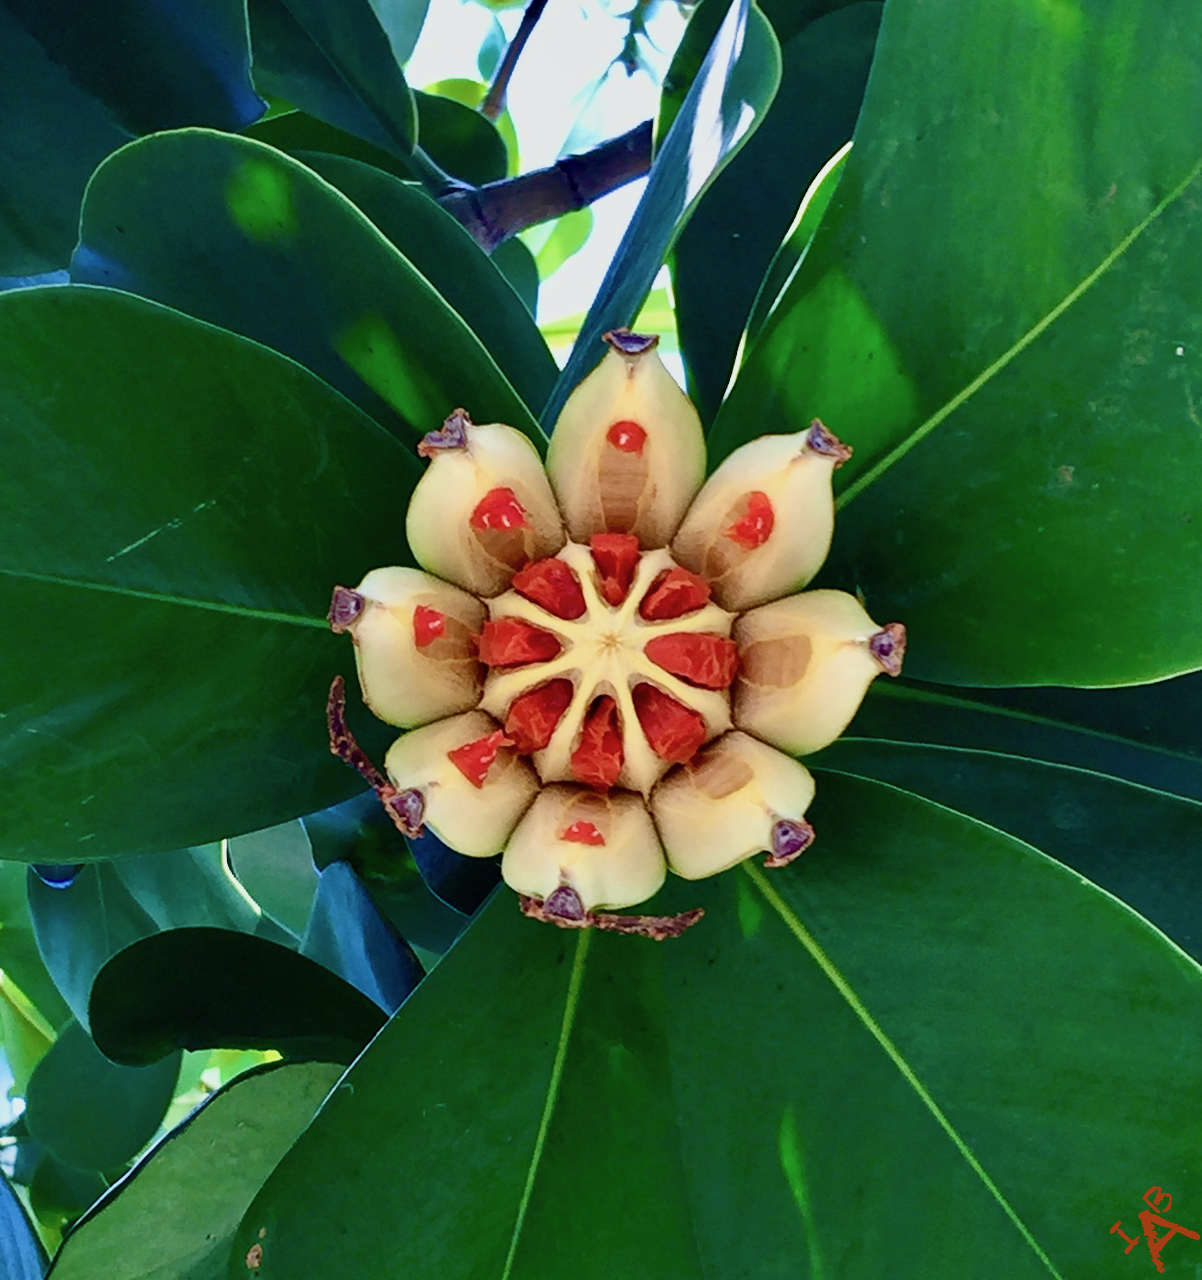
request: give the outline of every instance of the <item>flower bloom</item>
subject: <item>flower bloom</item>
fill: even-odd
[[[612,914],[654,896],[669,869],[690,880],[713,875],[762,850],[773,868],[794,860],[814,839],[804,815],[814,793],[814,779],[793,756],[818,750],[841,734],[877,673],[899,673],[906,635],[900,623],[878,628],[855,597],[831,590],[799,592],[825,560],[833,530],[831,475],[851,452],[817,420],[796,434],[764,436],[738,449],[705,481],[705,445],[699,418],[655,353],[656,339],[618,330],[606,336],[610,352],[570,396],[552,434],[545,470],[528,438],[503,424],[476,425],[459,409],[418,447],[431,463],[412,495],[407,522],[408,541],[421,568],[374,569],[355,589],[335,588],[330,625],[352,635],[364,699],[377,717],[407,730],[387,752],[384,777],[363,757],[343,721],[341,680],[331,692],[331,748],[366,775],[405,835],[428,828],[451,848],[477,858],[503,853],[502,873],[528,914],[565,927],[595,926],[660,938],[678,933],[700,916],[655,917]]]

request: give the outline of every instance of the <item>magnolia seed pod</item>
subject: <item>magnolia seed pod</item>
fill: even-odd
[[[736,726],[791,754],[809,754],[833,742],[849,724],[873,679],[883,672],[895,676],[900,673],[905,646],[905,627],[896,623],[880,628],[852,595],[830,590],[818,590],[791,596],[750,611],[737,620],[732,631],[739,648],[741,673],[733,690],[733,713]]]
[[[705,476],[705,444],[698,415],[654,350],[659,339],[619,329],[604,336],[610,348],[598,366],[572,392],[554,426],[546,466],[573,540],[587,544],[593,534],[634,533],[644,550],[667,545]]]
[[[746,734],[735,731],[721,737],[662,779],[651,796],[650,807],[672,869],[685,879],[698,879],[719,873],[761,850],[770,851],[769,865],[784,865],[812,842],[813,833],[803,816],[815,793],[814,779],[800,763]]]
[[[712,586],[715,600],[725,609],[740,611],[801,589],[820,568],[828,552],[833,531],[834,513],[831,474],[851,453],[816,419],[806,431],[790,435],[766,435],[735,450],[708,480],[692,504],[671,546],[680,564],[704,577]]]
[[[364,700],[378,718],[397,727],[412,727],[476,707],[482,688],[482,667],[477,658],[474,636],[480,632],[486,613],[485,606],[473,596],[420,570],[393,566],[371,571],[354,590],[336,587],[330,610],[330,626],[336,632],[349,631],[354,642],[356,662]]]
[[[426,570],[477,595],[493,596],[506,589],[515,572],[528,562],[552,555],[564,544],[563,526],[542,464],[531,440],[514,428],[501,424],[475,425],[458,409],[439,431],[426,435],[418,451],[432,461],[412,494],[405,529],[415,557]]]
[[[403,735],[390,747],[385,759],[385,769],[390,781],[403,796],[415,791],[423,800],[423,821],[447,846],[467,856],[487,857],[499,854],[539,788],[538,777],[527,761],[515,753],[497,722],[482,712],[473,711],[429,724]]]
[[[563,885],[575,891],[585,909],[631,906],[650,897],[662,886],[666,873],[664,856],[654,826],[641,798],[629,792],[615,791],[601,795],[578,786],[554,784],[544,788],[511,837],[502,862],[502,876],[518,893],[545,900]]]

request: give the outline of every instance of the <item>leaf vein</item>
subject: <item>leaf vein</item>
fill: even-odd
[[[778,893],[758,866],[744,861],[742,868],[789,930],[805,949],[880,1046],[964,1159],[1052,1276],[1064,1280],[1060,1273],[973,1152],[897,1048],[876,1021],[846,979]]]

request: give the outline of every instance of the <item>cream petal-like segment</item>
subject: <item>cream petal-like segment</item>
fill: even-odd
[[[516,829],[505,851],[502,867],[503,879],[519,893],[545,900],[562,884],[574,888],[586,909],[627,907],[641,902],[652,896],[663,883],[666,873],[665,859],[656,831],[641,798],[627,791],[612,791],[602,796],[578,786],[555,784],[545,787]]]
[[[745,733],[734,731],[711,743],[688,763],[673,770],[658,784],[649,802],[671,869],[686,879],[698,879],[719,873],[760,851],[773,851],[773,830],[782,819],[800,822],[816,791],[813,779],[803,765]]]
[[[657,355],[654,339],[617,331],[606,336],[611,348],[598,365],[571,393],[556,423],[548,450],[547,469],[572,539],[585,544],[595,533],[616,532],[636,534],[644,550],[667,545],[702,483],[705,471],[705,443],[698,414]]]
[[[789,435],[766,435],[735,450],[708,480],[689,510],[671,546],[679,563],[710,581],[718,605],[739,612],[800,589],[818,570],[827,556],[833,531],[834,511],[831,478],[834,470],[851,452],[816,421],[805,431]]]
[[[396,740],[385,757],[385,772],[399,791],[417,790],[423,796],[425,825],[449,847],[467,856],[488,857],[500,853],[539,789],[538,779],[528,762],[506,746],[496,746],[494,759],[483,774],[482,785],[476,786],[449,754],[498,733],[500,726],[483,712],[473,711],[415,729]]]
[[[378,718],[399,727],[412,727],[471,709],[478,704],[482,689],[482,668],[476,656],[473,634],[478,634],[486,615],[485,607],[473,596],[418,569],[391,567],[372,570],[352,593],[346,593],[354,617],[337,629],[351,632],[364,700]]]
[[[736,621],[732,634],[739,646],[741,670],[732,690],[733,715],[736,726],[791,754],[805,755],[832,743],[849,724],[873,679],[883,671],[899,673],[905,632],[896,624],[884,629],[873,621],[855,597],[842,592],[819,590],[790,596],[747,612]]]
[[[473,425],[460,410],[441,431],[427,436],[420,447],[431,463],[412,494],[406,521],[407,539],[416,558],[425,569],[477,595],[489,597],[506,590],[514,573],[526,563],[554,554],[565,543],[562,523],[542,462],[527,436],[504,424]]]

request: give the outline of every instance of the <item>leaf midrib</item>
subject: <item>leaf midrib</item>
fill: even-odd
[[[578,1006],[584,971],[592,930],[587,928],[580,931],[567,991],[560,1033],[536,1138],[527,1172],[527,1177],[519,1203],[510,1245],[501,1275],[501,1280],[509,1280],[554,1111],[558,1101],[567,1054]]]
[[[0,576],[116,595],[158,603],[192,608],[259,620],[327,630],[327,620],[308,616],[258,609],[216,601],[205,600],[131,588],[118,585],[75,579],[0,567]]]
[[[924,439],[1014,360],[1102,277],[1164,212],[1172,204],[1181,197],[1202,171],[1201,159],[1187,176],[1154,207],[1077,286],[959,392],[917,427],[877,463],[871,467],[836,498],[836,510],[840,510],[851,502]]]
[[[864,1027],[876,1041],[972,1170],[1055,1280],[1065,1280],[964,1139],[955,1128],[898,1049],[873,1017],[847,980],[775,889],[761,868],[746,860],[741,866],[769,905],[826,976]]]

